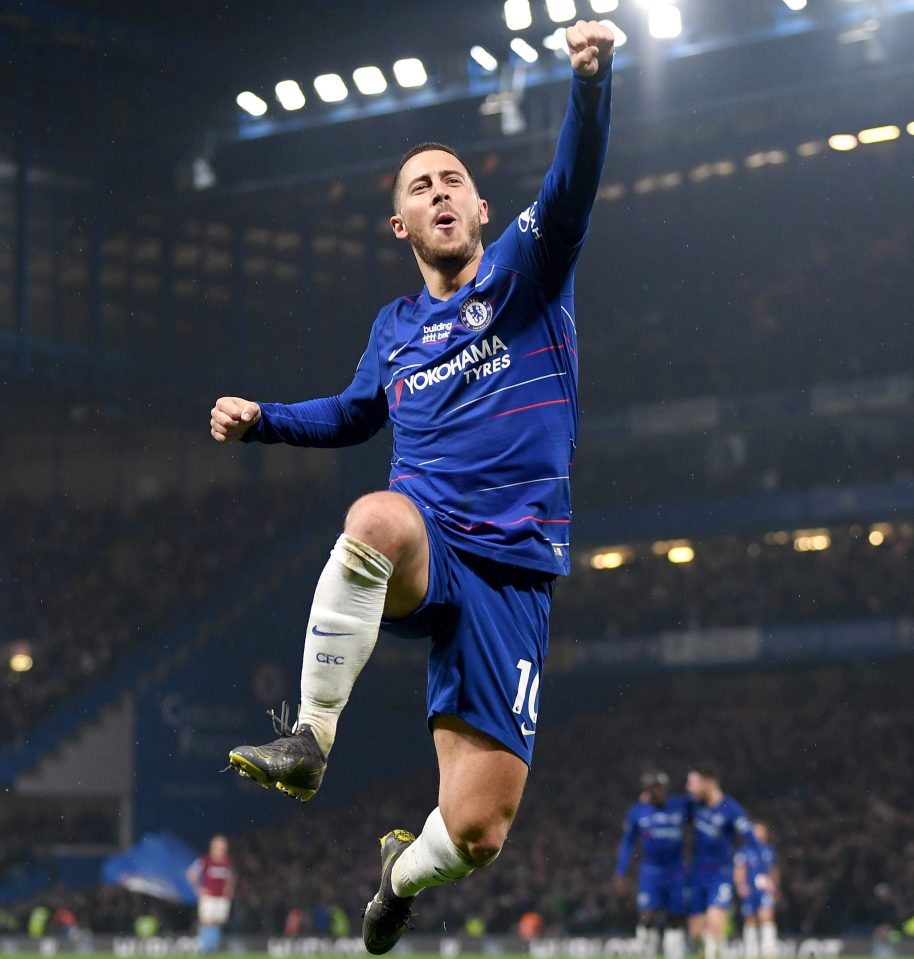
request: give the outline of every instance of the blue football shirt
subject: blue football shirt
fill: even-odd
[[[569,102],[553,161],[538,195],[484,252],[475,278],[448,300],[436,300],[425,287],[416,296],[404,296],[381,308],[351,385],[338,396],[291,404],[261,403],[262,417],[244,439],[312,446],[344,446],[366,440],[389,421],[394,429],[389,488],[408,496],[420,509],[432,513],[447,541],[456,549],[552,574],[568,573],[571,511],[570,476],[577,432],[578,342],[573,295],[574,272],[598,188],[609,134],[611,70],[590,79],[573,75]]]

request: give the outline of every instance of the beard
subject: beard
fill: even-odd
[[[444,250],[436,249],[423,234],[411,238],[413,250],[422,262],[435,269],[444,272],[458,272],[471,260],[478,250],[481,240],[481,222],[478,214],[466,222],[466,240],[458,246]]]

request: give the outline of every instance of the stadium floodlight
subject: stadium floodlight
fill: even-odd
[[[348,90],[341,76],[334,73],[317,76],[314,80],[314,87],[319,96],[324,102],[331,103],[339,102],[345,99],[348,95]]]
[[[606,551],[594,553],[591,557],[590,563],[591,568],[599,570],[617,569],[624,565],[631,555],[630,551],[625,549],[614,549]]]
[[[416,58],[405,58],[395,62],[393,66],[394,76],[401,87],[408,88],[420,87],[427,82],[428,77],[422,61]]]
[[[353,73],[353,79],[359,91],[364,95],[376,95],[384,92],[387,88],[387,82],[381,70],[376,66],[364,66],[356,69]]]
[[[880,529],[872,529],[868,535],[868,541],[871,546],[877,547],[882,545],[885,541],[885,535]]]
[[[857,137],[852,134],[836,134],[829,137],[828,144],[831,149],[836,151],[843,152],[852,150],[858,146],[858,142]]]
[[[567,54],[568,52],[565,36],[565,28],[560,27],[545,37],[542,42],[543,47],[552,51],[558,54],[562,53]]]
[[[251,91],[243,91],[237,95],[236,102],[238,106],[252,116],[257,117],[262,116],[268,111],[268,103]]]
[[[275,93],[278,100],[282,107],[288,111],[293,111],[298,110],[304,107],[306,102],[306,98],[297,81],[293,80],[284,80],[279,82],[275,86]]]
[[[556,23],[563,23],[575,19],[576,15],[576,9],[574,0],[546,0],[546,4],[547,12],[551,20]]]
[[[514,31],[518,31],[526,29],[532,25],[532,17],[529,0],[505,0],[504,7],[504,17],[508,29]]]
[[[656,39],[672,39],[680,35],[682,28],[681,12],[675,4],[653,5],[648,12],[648,25],[650,34]]]
[[[906,130],[909,135],[914,136],[914,121],[907,123]]]
[[[695,557],[695,552],[690,544],[682,543],[670,547],[667,553],[667,558],[671,563],[678,564],[687,564],[693,561]]]
[[[33,659],[27,650],[20,649],[13,652],[9,661],[9,667],[12,672],[22,673],[27,672],[32,669],[34,664]]]
[[[591,7],[594,13],[601,14],[613,12],[619,8],[619,0],[590,0]]]
[[[539,55],[536,49],[523,39],[519,37],[516,37],[511,40],[510,46],[511,50],[527,63],[534,63],[539,59]]]
[[[623,46],[628,40],[628,35],[614,22],[608,19],[598,21],[603,25],[611,29],[615,38],[614,47],[617,49]]]
[[[864,129],[858,133],[858,139],[861,144],[871,144],[885,142],[897,139],[901,136],[901,131],[899,127],[894,125],[888,125],[879,127]]]
[[[807,0],[783,0],[784,4],[791,10],[797,12],[806,8],[807,4]]]
[[[488,72],[494,71],[498,67],[498,62],[492,54],[482,46],[474,45],[470,51],[471,58],[481,67]]]
[[[824,144],[818,141],[809,141],[799,144],[796,151],[799,156],[806,157],[817,155],[823,152]]]

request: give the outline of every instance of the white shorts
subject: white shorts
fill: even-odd
[[[231,899],[204,894],[200,894],[198,904],[198,915],[200,923],[206,925],[222,925],[227,921],[231,906]]]

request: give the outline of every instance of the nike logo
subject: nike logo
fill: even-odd
[[[352,636],[352,633],[340,632],[332,632],[324,631],[315,625],[312,628],[312,632],[315,636],[324,637],[337,637]]]
[[[389,355],[388,361],[391,362],[409,345],[408,343],[402,345],[398,348],[391,352]]]
[[[525,721],[522,721],[521,727],[521,731],[524,736],[530,736],[535,735],[536,731],[535,729],[531,730],[526,727]]]

